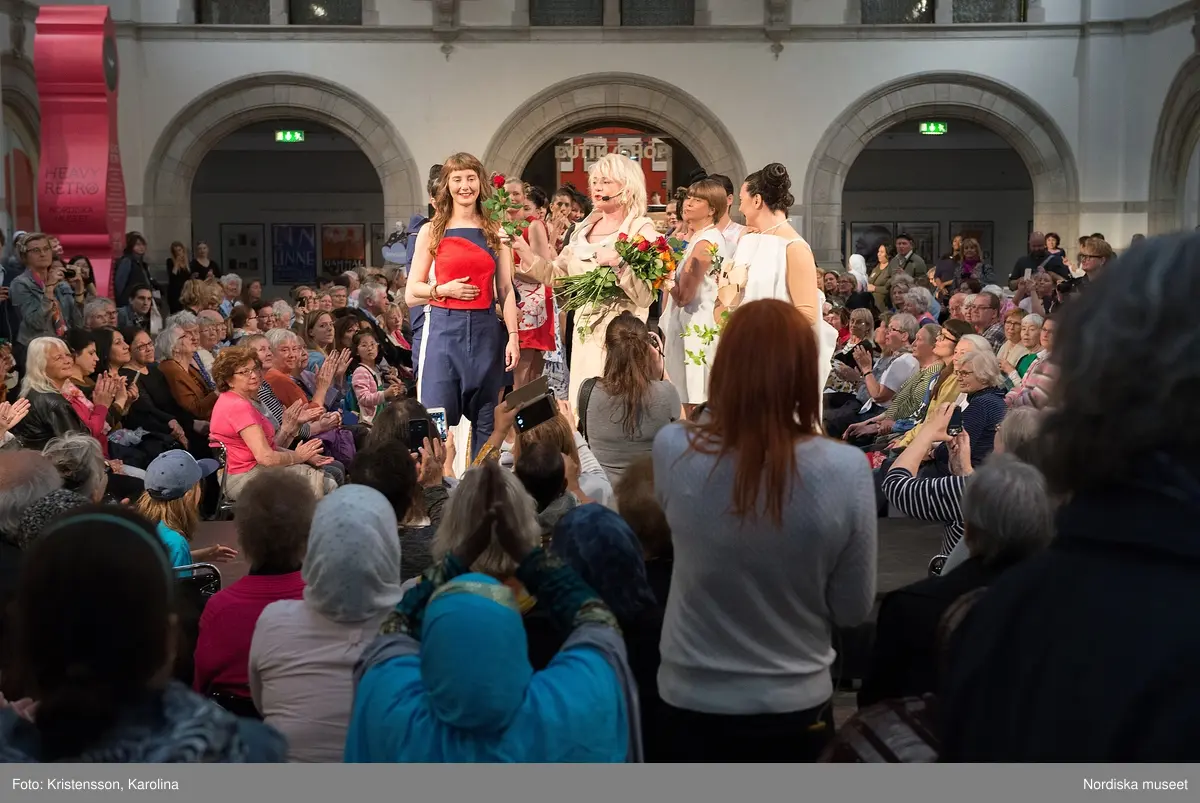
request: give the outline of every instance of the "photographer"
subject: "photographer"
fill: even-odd
[[[84,280],[77,268],[73,272],[73,277],[68,280],[63,266],[54,266],[54,256],[49,236],[41,233],[29,233],[19,243],[18,252],[27,270],[12,281],[11,289],[12,300],[22,318],[17,341],[25,347],[36,337],[60,337],[69,328],[83,326],[82,308],[85,298]]]

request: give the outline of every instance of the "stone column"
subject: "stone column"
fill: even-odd
[[[287,0],[271,0],[270,10],[271,12],[270,25],[287,25],[289,22],[289,13]]]
[[[948,25],[953,23],[953,0],[937,0],[935,7],[935,16],[934,23],[940,25]]]
[[[620,0],[604,0],[603,26],[607,27],[617,27],[621,26]]]

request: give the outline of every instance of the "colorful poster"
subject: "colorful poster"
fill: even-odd
[[[317,270],[316,225],[310,224],[272,224],[272,285],[296,285],[316,282]]]
[[[366,233],[364,224],[323,224],[321,228],[321,262],[322,272],[327,275],[335,275],[366,265]]]

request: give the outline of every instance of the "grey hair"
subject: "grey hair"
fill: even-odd
[[[986,387],[1002,387],[1004,383],[1004,378],[999,366],[999,362],[989,345],[987,349],[974,349],[962,355],[958,360],[959,366],[970,368],[978,380]]]
[[[185,335],[184,329],[177,325],[164,327],[155,340],[155,355],[158,362],[173,359],[179,344]]]
[[[1054,534],[1054,506],[1049,495],[1045,478],[1038,469],[1009,454],[992,455],[967,481],[962,500],[965,534],[972,557],[978,557],[986,564],[1015,562],[1041,551],[1050,543]]]
[[[914,341],[917,333],[920,329],[920,326],[913,315],[906,313],[898,313],[890,318],[889,323],[899,326],[906,333],[910,346]],[[941,327],[938,327],[939,332]]]
[[[893,287],[902,286],[911,289],[914,285],[914,280],[907,273],[901,273],[892,279],[891,285],[889,287],[889,293]]]
[[[293,308],[284,300],[278,300],[271,306],[277,317],[282,318],[286,317],[289,326],[295,316]]]
[[[63,479],[52,463],[33,451],[22,450],[0,453],[0,534],[10,541],[17,536],[23,515],[30,506],[51,492],[62,489]]]
[[[30,392],[57,393],[58,389],[53,384],[46,375],[46,368],[52,352],[59,350],[70,353],[64,341],[56,337],[39,337],[31,341],[28,347],[26,357],[26,371],[22,381],[20,395],[25,398]]]
[[[170,328],[190,328],[198,325],[198,318],[194,313],[185,310],[174,314],[167,318],[164,322],[164,330]]]
[[[920,328],[919,333],[924,333],[926,336],[930,345],[935,344],[940,334],[942,328],[940,324],[925,324]]]
[[[50,238],[48,235],[42,232],[26,232],[22,237],[17,240],[15,244],[19,255],[23,261],[27,254],[28,248],[31,243],[41,240],[49,242]]]
[[[514,474],[495,465],[472,468],[465,474],[448,503],[444,517],[435,537],[432,551],[437,561],[460,546],[473,534],[485,512],[484,494],[488,472],[496,472],[500,479],[497,503],[505,520],[504,524],[528,547],[533,548],[541,545],[541,530],[534,501]],[[515,561],[494,540],[472,566],[472,570],[500,578],[512,576],[518,567]]]
[[[42,455],[53,464],[63,480],[64,487],[92,500],[98,499],[108,486],[104,458],[98,441],[89,434],[71,432],[50,440],[43,449]]]
[[[1024,462],[1034,464],[1036,460],[1035,452],[1038,437],[1041,431],[1043,416],[1042,411],[1030,406],[1014,408],[1008,412],[997,429],[996,436],[997,444],[1004,453],[1013,455]]]
[[[1039,329],[1044,324],[1045,318],[1041,315],[1034,313],[1027,315],[1021,319],[1022,326],[1026,323],[1030,323],[1035,324]]]
[[[379,296],[383,296],[380,303],[386,303],[387,299],[387,286],[373,282],[364,285],[360,290],[359,301],[360,307],[364,306],[367,299],[374,299]]]
[[[202,310],[196,316],[198,322],[206,320],[212,321],[216,323],[224,323],[224,318],[216,310]]]
[[[964,306],[968,306],[972,304],[977,296],[977,294],[967,293],[969,294],[965,294],[964,303],[963,301]]]
[[[264,334],[274,352],[276,349],[289,342],[294,341],[298,344],[303,345],[298,335],[289,329],[275,328]]]
[[[932,308],[934,300],[932,293],[928,289],[921,287],[914,287],[907,292],[905,298],[906,302],[912,305],[922,312],[930,312]]]
[[[221,286],[226,290],[240,293],[243,284],[240,276],[236,274],[227,274],[220,279]]]
[[[86,302],[83,308],[83,317],[86,324],[93,316],[106,313],[109,308],[116,308],[114,300],[104,297],[95,297]]]
[[[991,344],[983,337],[977,334],[969,334],[962,337],[959,342],[969,343],[972,347],[971,351],[983,351],[992,352],[993,348]]]

